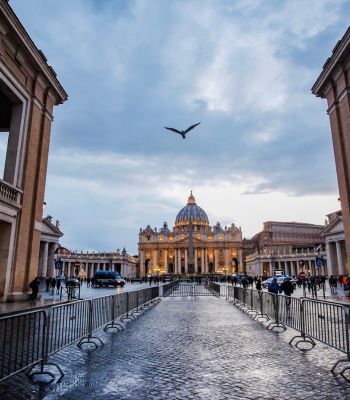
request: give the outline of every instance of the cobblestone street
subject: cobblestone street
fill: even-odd
[[[269,332],[261,325],[224,300],[213,297],[192,299],[188,298],[166,298],[135,322],[127,324],[125,331],[118,333],[99,333],[106,346],[97,350],[79,349],[73,344],[50,359],[61,366],[66,374],[61,383],[52,383],[48,385],[31,383],[23,373],[9,379],[0,386],[0,399],[182,399],[289,399],[330,399],[337,400],[350,398],[350,383],[340,377],[335,377],[328,371],[335,360],[343,354],[318,343],[315,349],[306,353],[289,346],[287,341],[294,333],[290,330],[280,335]]]

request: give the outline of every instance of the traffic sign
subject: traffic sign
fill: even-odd
[[[322,267],[324,264],[324,260],[322,256],[317,256],[315,260],[315,265],[318,267]]]
[[[75,267],[80,267],[81,264],[80,261],[75,261],[74,264]]]
[[[55,269],[62,269],[63,263],[61,260],[57,260],[56,262],[55,260]]]
[[[299,274],[299,277],[303,279],[306,277],[306,273],[303,271],[302,270]]]

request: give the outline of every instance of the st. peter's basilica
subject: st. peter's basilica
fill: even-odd
[[[160,229],[152,228],[148,225],[145,229],[140,229],[139,238],[139,257],[140,275],[151,274],[193,274],[232,273],[241,271],[243,263],[243,242],[241,229],[232,224],[223,228],[220,223],[210,226],[206,212],[198,206],[192,191],[186,204],[176,216],[174,229],[170,230],[166,221]]]

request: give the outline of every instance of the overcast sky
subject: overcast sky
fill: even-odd
[[[325,101],[312,96],[310,89],[335,45],[347,29],[350,13],[350,2],[345,0],[134,0],[11,0],[10,4],[39,49],[43,50],[69,96],[69,101],[55,109],[46,190],[47,213],[61,220],[61,228],[64,233],[61,244],[73,250],[111,250],[125,246],[129,252],[136,253],[139,228],[148,225],[160,227],[165,220],[173,227],[177,212],[185,205],[191,189],[212,224],[219,221],[224,225],[233,222],[242,227],[243,235],[248,238],[261,230],[263,221],[272,220],[323,223],[326,214],[339,208],[334,158]],[[200,125],[184,140],[178,135],[164,131],[164,126],[183,128],[200,121]]]

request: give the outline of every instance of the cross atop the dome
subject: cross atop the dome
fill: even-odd
[[[192,193],[192,189],[190,195],[188,199],[188,204],[196,204],[196,201]]]

